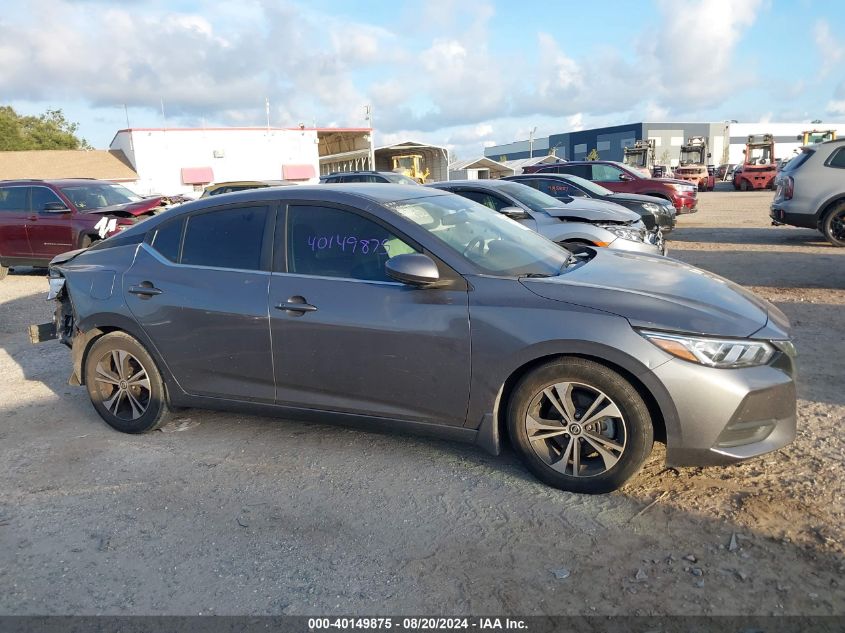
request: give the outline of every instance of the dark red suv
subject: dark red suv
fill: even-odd
[[[57,255],[70,250],[87,247],[94,241],[116,234],[161,208],[161,197],[142,198],[121,185],[112,182],[89,179],[69,179],[65,180],[32,180],[0,181],[0,278],[4,277],[11,266],[45,266]]]
[[[633,193],[658,197],[671,201],[679,214],[697,212],[697,187],[685,181],[665,178],[647,178],[625,164],[611,161],[570,161],[565,162],[537,165],[523,168],[523,173],[553,173],[570,174],[600,183],[606,188],[618,193]]]

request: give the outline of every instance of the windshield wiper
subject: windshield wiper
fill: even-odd
[[[546,273],[528,273],[523,275],[522,274],[521,278],[547,278],[553,276],[552,274]]]

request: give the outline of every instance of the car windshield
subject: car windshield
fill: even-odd
[[[106,207],[137,202],[144,199],[123,186],[113,183],[91,182],[93,183],[76,184],[60,188],[64,195],[69,198],[76,208],[83,212],[99,209]]]
[[[402,174],[396,173],[391,174],[386,174],[385,177],[392,182],[399,184],[410,184],[415,185],[420,184],[415,180]]]
[[[570,252],[524,226],[476,202],[457,195],[439,195],[386,203],[387,207],[423,228],[436,238],[487,273],[504,276],[557,276],[570,259]]]
[[[567,175],[566,180],[570,181],[582,189],[594,195],[601,196],[608,196],[613,195],[614,192],[596,183],[583,178],[579,176]]]
[[[504,182],[495,189],[511,196],[534,211],[543,212],[547,209],[552,208],[560,208],[564,203],[560,200],[539,191],[527,185],[515,182]]]

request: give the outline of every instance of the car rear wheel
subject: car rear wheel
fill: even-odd
[[[651,450],[653,442],[653,428],[648,408],[634,387],[622,376],[601,364],[581,358],[565,358],[542,365],[522,379],[513,392],[508,409],[508,423],[509,435],[523,462],[536,477],[549,485],[566,491],[593,494],[610,492],[620,487],[640,469]]]
[[[839,247],[845,247],[845,202],[841,202],[826,214],[821,226],[822,232],[828,241],[833,245]]]
[[[166,401],[165,388],[160,374],[151,356],[135,338],[123,332],[112,332],[96,340],[87,353],[85,365],[85,383],[94,408],[111,427],[126,433],[143,433],[157,429],[166,421],[169,411]]]

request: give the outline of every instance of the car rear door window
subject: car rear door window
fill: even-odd
[[[827,166],[838,168],[845,168],[845,147],[840,147],[831,155],[827,162]]]
[[[560,165],[555,165],[548,168],[544,168],[541,172],[548,173],[553,173],[570,174],[583,177],[591,180],[590,165],[570,164],[564,163]]]
[[[417,252],[416,250],[380,224],[351,211],[327,207],[302,205],[288,207],[287,253],[287,272],[294,274],[376,281],[392,281],[385,272],[384,264],[393,256]]]
[[[51,190],[46,187],[39,186],[31,187],[31,209],[35,212],[43,211],[45,207],[48,203],[56,203],[64,205],[65,203]]]
[[[229,208],[196,214],[188,217],[180,263],[187,265],[194,265],[244,270],[262,270],[262,248],[269,209],[264,206],[251,207]]]
[[[154,232],[150,243],[153,248],[163,256],[174,262],[178,261],[182,235],[182,230],[184,222],[183,218],[176,218],[160,225]]]
[[[27,195],[28,187],[19,186],[17,187],[4,187],[0,188],[0,211],[16,211],[21,212],[27,210]]]

